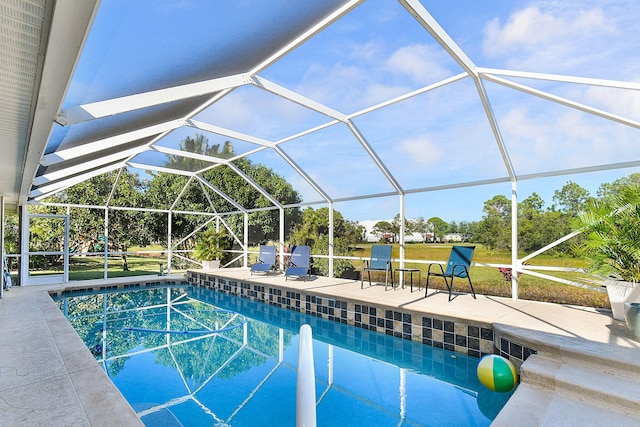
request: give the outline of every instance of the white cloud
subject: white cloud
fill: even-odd
[[[546,111],[524,107],[514,108],[498,120],[511,159],[518,174],[584,167],[599,164],[622,162],[640,152],[637,142],[637,131],[575,110],[550,104]]]
[[[428,84],[443,79],[451,74],[443,65],[444,55],[441,49],[423,44],[411,44],[400,48],[391,54],[386,61],[386,65],[390,71],[409,77],[415,82],[422,84]]]
[[[569,15],[559,14],[552,11],[544,12],[534,5],[513,13],[503,25],[497,18],[489,22],[484,29],[485,37],[483,44],[485,53],[489,56],[497,56],[520,51],[528,52],[534,49],[549,48],[562,45],[563,41],[572,44],[579,40],[584,41],[590,34],[608,32],[606,19],[601,9],[579,10]]]
[[[401,140],[392,147],[395,152],[395,150],[400,151],[402,159],[409,160],[412,164],[412,166],[426,166],[435,165],[443,159],[443,155],[441,147],[434,143],[426,136],[417,137]]]
[[[589,87],[586,92],[586,103],[591,106],[613,112],[627,118],[634,120],[640,120],[640,94],[636,91],[621,90],[599,87]]]
[[[346,113],[354,112],[366,106],[385,101],[430,83],[438,81],[452,74],[443,66],[448,58],[441,49],[423,44],[408,44],[391,51],[382,40],[369,40],[364,43],[351,43],[348,47],[349,57],[332,64],[325,64],[321,62],[314,62],[307,67],[300,85],[295,89],[309,97]]]
[[[613,54],[617,50],[624,50],[629,43],[638,43],[620,35],[621,16],[610,10],[595,6],[590,8],[580,4],[574,4],[572,8],[560,2],[542,2],[537,6],[532,6],[516,11],[502,20],[496,18],[486,24],[483,31],[484,37],[482,44],[483,52],[490,61],[498,61],[499,66],[515,69],[577,75],[608,76],[612,73],[611,62],[620,59],[620,52]]]

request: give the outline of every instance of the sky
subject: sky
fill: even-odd
[[[512,186],[508,183],[423,192],[419,190],[509,177],[506,164],[511,164],[516,175],[530,175],[639,160],[640,148],[637,127],[629,126],[514,89],[520,85],[633,121],[640,121],[640,99],[638,91],[500,75],[514,85],[510,87],[482,79],[483,89],[507,153],[501,153],[475,82],[468,77],[440,85],[464,70],[398,2],[391,0],[368,0],[275,63],[258,72],[257,76],[352,117],[353,128],[341,122],[287,141],[292,136],[331,122],[330,118],[252,85],[241,86],[193,118],[201,121],[273,142],[281,142],[278,147],[336,202],[335,208],[351,220],[390,219],[401,210],[398,196],[341,201],[366,194],[392,194],[396,185],[406,192],[405,218],[439,217],[447,221],[473,221],[481,219],[483,203],[499,193],[511,198]],[[247,71],[252,58],[263,57],[313,18],[314,11],[333,7],[333,2],[261,1],[216,2],[189,0],[171,2],[103,2],[65,102],[65,107],[160,87]],[[490,2],[425,0],[421,3],[476,67],[631,82],[640,81],[640,3],[634,0],[494,1]],[[607,171],[518,181],[517,192],[520,201],[535,192],[550,206],[555,192],[571,180],[595,195],[599,185],[640,171],[638,167]],[[323,198],[273,149],[252,153],[250,160],[267,165],[294,185],[308,203]],[[253,151],[257,145],[213,133],[205,133],[212,144],[232,140],[237,153]],[[358,114],[365,109],[434,84],[440,87],[365,114]],[[182,127],[157,143],[175,149],[186,135],[200,131]],[[58,133],[58,138],[69,138],[80,129]]]

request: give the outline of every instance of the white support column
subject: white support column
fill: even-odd
[[[28,206],[24,205],[20,207],[21,223],[21,240],[20,255],[20,282],[21,286],[25,286],[29,284],[29,254],[28,256],[29,248],[29,225]]]
[[[104,245],[103,249],[104,255],[104,266],[103,277],[105,280],[108,279],[108,226],[109,228],[108,221],[109,216],[108,213],[108,207],[105,207],[104,220]]]
[[[284,243],[285,235],[284,237],[285,229],[284,209],[281,207],[279,210],[279,242],[280,258],[279,262],[282,270],[284,267]]]
[[[64,227],[63,250],[63,282],[66,283],[69,281],[69,268],[70,264],[69,247],[69,242],[70,220],[70,208],[71,207],[67,206],[66,211],[66,215],[64,219]]]
[[[399,247],[400,245],[399,258],[400,256],[399,268],[404,268],[405,250],[405,234],[406,230],[405,217],[405,195],[403,192],[400,196],[400,230],[399,232],[400,236]],[[398,284],[404,284],[404,273],[405,272],[401,271],[398,278]],[[392,282],[392,287],[395,289],[394,285]],[[392,273],[392,281],[393,283],[393,275]]]
[[[512,249],[512,258],[511,262],[512,274],[511,278],[512,290],[512,300],[518,300],[518,289],[519,285],[518,272],[519,267],[518,252],[518,207],[517,186],[517,182],[515,179],[512,183],[511,211],[512,225],[511,229],[512,237],[511,241]]]
[[[400,246],[400,268],[404,268],[405,248],[405,234],[406,230],[405,217],[405,195],[400,193],[400,232],[399,230],[400,238],[399,242]],[[403,280],[403,277],[400,278]]]
[[[243,263],[244,267],[248,267],[249,260],[248,251],[248,244],[249,224],[249,220],[248,213],[244,212],[244,235],[243,239],[244,245],[244,259]]]
[[[167,274],[171,274],[172,262],[172,211],[169,211],[167,215],[168,216],[167,237]]]
[[[329,232],[328,239],[328,245],[329,243],[328,252],[329,257],[328,266],[328,277],[333,278],[334,276],[333,262],[334,252],[334,206],[333,202],[329,202],[329,221],[328,228]]]

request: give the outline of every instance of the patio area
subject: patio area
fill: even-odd
[[[478,295],[476,300],[464,292],[448,303],[446,293],[431,291],[426,299],[423,292],[403,288],[385,290],[384,284],[360,289],[360,281],[314,277],[310,281],[286,280],[282,275],[252,276],[248,269],[195,270],[188,274],[221,277],[227,281],[305,293],[327,298],[340,299],[425,314],[447,319],[457,319],[491,325],[496,333],[536,350],[521,367],[521,382],[517,391],[492,425],[553,426],[561,425],[618,426],[640,425],[640,342],[634,340],[623,323],[613,319],[609,313],[591,309]],[[104,280],[53,285],[14,287],[0,301],[0,402],[3,425],[77,425],[96,426],[141,424],[135,414],[95,361],[89,351],[47,294],[65,288],[98,288],[108,284]],[[157,276],[110,280],[108,286],[129,283],[157,283],[158,280],[180,282],[186,278],[181,275]]]

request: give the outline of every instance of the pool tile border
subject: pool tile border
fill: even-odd
[[[518,370],[526,358],[537,351],[502,337],[494,332],[492,325],[472,323],[464,319],[456,319],[439,317],[409,310],[404,310],[379,304],[367,304],[357,301],[330,297],[303,290],[293,290],[276,285],[242,281],[221,276],[188,271],[187,282],[194,285],[224,293],[241,297],[309,315],[377,332],[476,357],[480,357],[490,354],[498,354],[510,360]]]

